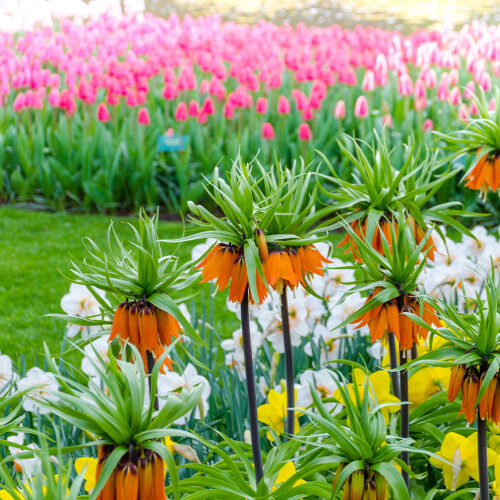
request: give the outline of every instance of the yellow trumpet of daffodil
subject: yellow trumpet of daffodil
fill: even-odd
[[[275,483],[272,488],[272,491],[275,491],[277,487],[288,480],[297,472],[294,463],[291,461],[289,461],[281,468],[276,479]],[[294,483],[294,487],[306,483],[306,480],[300,479]]]
[[[450,378],[450,368],[438,367],[426,367],[415,372],[409,379],[409,401],[414,405],[420,405],[426,401],[435,394],[443,390],[448,390]]]
[[[276,432],[280,434],[284,434],[285,428],[286,416],[288,407],[287,402],[287,392],[280,393],[274,390],[270,390],[268,394],[268,404],[264,404],[258,407],[258,420],[271,427]],[[302,413],[296,411],[294,417],[294,427],[296,431],[299,429],[299,424],[298,417],[302,415]],[[273,440],[272,435],[267,433],[268,440]],[[297,391],[295,390],[295,395],[294,399],[296,403],[297,395]]]
[[[388,372],[380,370],[381,371],[374,372],[368,376],[369,392],[378,405],[390,403],[398,403],[401,401],[390,393],[390,376]],[[356,385],[361,400],[363,400],[364,388],[367,382],[367,375],[362,369],[355,369],[353,373],[353,383],[346,387],[352,404],[356,404],[356,399],[354,391],[353,384]],[[393,405],[383,407],[381,411],[387,424],[389,418],[389,413],[399,412],[400,404],[391,404]],[[333,394],[337,400],[341,401],[342,399],[339,389]]]
[[[437,468],[442,469],[445,486],[449,491],[454,491],[466,483],[471,478],[479,482],[478,453],[477,432],[467,437],[462,436],[453,432],[449,432],[445,437],[442,443],[441,448],[437,455],[448,462],[450,462],[450,464],[433,457],[430,458],[430,463]],[[491,449],[487,447],[487,466],[495,464],[498,455]]]

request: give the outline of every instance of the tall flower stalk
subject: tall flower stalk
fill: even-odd
[[[409,353],[415,345],[426,339],[430,328],[423,324],[436,325],[440,324],[433,308],[428,302],[417,282],[430,250],[429,243],[430,233],[424,233],[421,241],[417,243],[412,225],[407,214],[401,210],[392,215],[385,232],[380,230],[382,253],[372,247],[371,237],[375,228],[372,223],[368,225],[367,234],[359,236],[352,227],[345,223],[346,230],[356,247],[360,262],[355,268],[361,270],[362,277],[346,294],[368,290],[372,290],[364,305],[340,326],[349,323],[356,323],[357,327],[368,326],[372,341],[385,340],[392,334],[397,343],[395,347],[399,347],[399,361],[401,366],[406,365]],[[400,417],[400,434],[402,438],[409,438],[408,377],[406,368],[402,368],[399,373],[399,384],[400,396],[396,392],[393,373],[393,390],[402,403]],[[403,460],[409,467],[409,456],[406,449],[402,455]],[[402,473],[406,484],[409,489],[409,477],[404,469]],[[417,323],[412,317],[422,318],[425,323]],[[390,368],[397,368],[397,360]]]
[[[491,273],[485,275],[485,299],[478,293],[473,297],[465,297],[468,307],[468,314],[459,313],[454,303],[436,299],[434,305],[443,325],[438,329],[433,328],[421,318],[411,317],[422,327],[431,329],[434,334],[442,338],[445,342],[443,346],[424,355],[413,364],[431,363],[443,366],[452,366],[448,394],[449,401],[453,402],[461,392],[462,400],[461,411],[468,423],[473,424],[477,420],[478,457],[480,496],[481,500],[489,499],[488,466],[492,464],[488,456],[487,443],[487,422],[497,425],[500,421],[500,326],[498,321],[500,297],[500,279],[495,277],[495,271],[492,266]]]

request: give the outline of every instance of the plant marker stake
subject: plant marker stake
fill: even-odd
[[[395,335],[389,331],[388,335],[388,339],[390,359],[390,364],[391,370],[395,370],[398,366],[397,359],[397,354],[395,340]],[[401,399],[399,380],[397,372],[391,371],[391,377],[394,394],[398,399]]]
[[[149,376],[148,380],[150,393],[151,395],[151,375],[153,371],[155,363],[155,361],[152,353],[148,350],[146,351],[147,371],[147,372]],[[154,403],[154,408],[157,412],[159,409],[159,404],[157,395],[155,392]]]
[[[281,305],[282,325],[284,344],[285,370],[286,374],[287,407],[286,430],[288,437],[294,436],[294,420],[295,416],[294,412],[295,402],[294,376],[293,357],[290,333],[289,315],[287,297],[287,288],[285,285],[281,297]]]
[[[478,417],[478,456],[479,478],[479,486],[480,500],[490,500],[489,489],[488,467],[487,460],[487,420]]]
[[[400,416],[401,418],[401,438],[409,438],[409,408],[408,404],[402,404]],[[408,371],[403,369],[400,373],[401,388],[400,398],[402,402],[408,402]],[[406,349],[400,350],[400,364],[401,366],[407,363],[408,359],[408,354]],[[405,464],[409,466],[409,451],[402,451],[401,457]],[[402,475],[406,485],[409,492],[409,476],[407,472],[403,470]]]
[[[263,468],[260,444],[256,397],[255,379],[254,375],[250,331],[248,304],[248,287],[247,285],[241,304],[241,319],[245,368],[248,397],[248,401],[250,424],[251,441],[254,464],[256,480],[257,486],[263,476]]]

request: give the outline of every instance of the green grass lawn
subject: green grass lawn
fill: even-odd
[[[51,313],[63,313],[60,307],[61,297],[68,292],[70,283],[59,271],[64,273],[70,266],[70,254],[77,259],[82,259],[85,255],[81,237],[88,236],[100,245],[106,245],[109,222],[113,218],[118,235],[126,237],[130,234],[124,221],[136,223],[134,219],[95,215],[73,215],[62,213],[31,212],[4,206],[0,208],[0,261],[2,267],[0,273],[0,352],[11,356],[16,362],[20,353],[25,356],[28,367],[34,363],[35,357],[43,352],[43,343],[46,342],[54,353],[59,352],[65,328],[64,321],[43,315]],[[214,313],[214,326],[227,331],[221,334],[231,333],[236,320],[231,317],[231,322],[224,313],[225,309],[224,297],[216,298]],[[161,238],[176,238],[182,235],[182,224],[160,221],[159,232]],[[184,261],[190,258],[191,249],[194,244],[190,243],[179,247],[176,254]],[[202,287],[203,293],[196,300],[198,307],[202,301],[208,308],[210,288],[206,285]],[[172,250],[178,246],[170,245]]]

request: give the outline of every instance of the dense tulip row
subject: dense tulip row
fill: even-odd
[[[423,140],[430,129],[445,130],[478,111],[471,96],[480,87],[488,92],[499,73],[500,30],[477,22],[458,31],[419,31],[408,37],[373,27],[344,30],[337,25],[329,28],[277,26],[263,21],[253,26],[224,23],[216,16],[194,19],[187,15],[182,23],[175,14],[166,20],[147,14],[117,18],[106,16],[83,24],[63,19],[57,29],[41,28],[16,35],[1,33],[0,66],[1,179],[0,197],[36,200],[56,206],[74,204],[105,209],[159,203],[172,210],[201,195],[200,173],[208,173],[222,157],[224,165],[240,151],[248,159],[260,149],[261,158],[269,160],[275,150],[284,161],[300,154],[311,161],[315,147],[334,159],[339,157],[336,139],[343,131],[369,138],[372,128],[388,127],[394,140],[413,132]],[[164,133],[188,135],[186,154],[156,154],[156,138]]]

